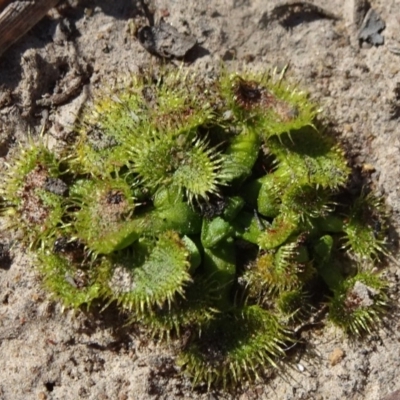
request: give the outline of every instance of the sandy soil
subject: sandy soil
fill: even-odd
[[[319,328],[305,334],[308,344],[302,347],[290,365],[273,375],[267,382],[243,388],[236,394],[192,390],[188,381],[180,377],[174,363],[173,349],[155,344],[133,329],[121,328],[123,321],[110,310],[104,314],[71,312],[60,308],[41,288],[40,279],[26,250],[15,245],[11,253],[11,263],[3,258],[0,270],[0,356],[2,367],[0,378],[0,400],[147,399],[252,399],[379,400],[400,388],[398,373],[400,366],[400,323],[396,305],[399,299],[400,273],[395,262],[389,263],[386,272],[394,307],[381,329],[363,341],[352,342],[332,327]],[[355,163],[366,172],[377,191],[384,195],[393,217],[392,242],[397,245],[396,231],[400,224],[400,0],[371,0],[371,6],[386,24],[383,46],[359,43],[357,32],[363,18],[362,1],[351,0],[309,1],[325,9],[302,6],[296,15],[291,7],[283,16],[275,8],[288,2],[279,0],[154,0],[152,8],[156,22],[161,16],[181,32],[196,36],[199,46],[183,68],[195,68],[206,75],[224,60],[229,64],[239,63],[258,68],[289,66],[287,76],[309,92],[321,105],[324,114],[337,125],[342,140],[351,150]],[[25,142],[29,131],[33,137],[45,127],[50,142],[60,142],[67,137],[82,107],[96,88],[112,85],[121,74],[134,73],[140,68],[145,69],[159,61],[142,47],[135,36],[135,28],[146,20],[139,1],[117,0],[72,1],[66,6],[54,11],[0,57],[0,164],[2,168],[19,140]],[[1,239],[5,244],[11,239],[4,231]]]

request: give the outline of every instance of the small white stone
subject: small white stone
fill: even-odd
[[[299,363],[298,362],[297,367],[300,372],[304,372],[305,371],[305,367],[301,364]]]

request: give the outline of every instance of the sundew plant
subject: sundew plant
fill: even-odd
[[[117,304],[133,323],[140,324],[158,338],[182,342],[177,359],[183,373],[191,377],[193,384],[227,387],[262,377],[264,370],[279,363],[296,340],[294,330],[308,321],[313,310],[327,308],[326,320],[354,336],[366,334],[378,324],[387,303],[384,280],[373,271],[385,252],[385,214],[381,201],[364,188],[356,195],[347,188],[351,173],[343,151],[318,118],[318,110],[306,94],[292,87],[279,76],[247,72],[231,73],[224,71],[216,78],[206,80],[194,73],[165,69],[160,72],[138,75],[122,88],[101,94],[84,113],[72,144],[61,152],[53,152],[42,141],[19,147],[0,186],[4,213],[9,217],[9,229],[20,230],[25,245],[33,251],[46,288],[67,307],[77,308],[95,303]]]

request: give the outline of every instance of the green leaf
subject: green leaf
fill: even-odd
[[[292,214],[285,215],[280,213],[274,220],[272,224],[265,229],[263,233],[259,236],[258,241],[259,247],[265,250],[273,249],[283,244],[293,235],[299,230],[299,216]]]
[[[87,260],[79,263],[75,262],[71,258],[72,254],[56,254],[47,250],[39,253],[38,257],[40,264],[39,268],[43,276],[43,282],[45,287],[52,292],[53,296],[60,300],[67,307],[79,308],[81,306],[89,307],[93,301],[102,299],[108,295],[108,281],[110,274],[110,267],[105,259],[98,259],[94,261]]]
[[[222,240],[216,248],[204,248],[204,257],[203,266],[207,277],[211,280],[215,282],[219,290],[218,295],[219,297],[215,304],[218,309],[225,310],[231,308],[232,305],[231,300],[231,290],[235,279],[236,271],[236,251],[232,240]]]
[[[140,237],[141,227],[134,217],[135,204],[132,195],[131,187],[122,179],[109,179],[100,181],[92,180],[93,181],[86,180],[78,181],[71,190],[71,195],[79,206],[78,210],[73,212],[72,215],[75,220],[74,226],[78,237],[87,244],[90,249],[97,254],[109,254],[116,250],[120,250],[127,247]]]
[[[31,248],[45,248],[63,224],[63,219],[65,215],[65,206],[68,195],[68,187],[62,178],[62,163],[50,149],[42,142],[35,145],[31,139],[28,146],[19,151],[3,174],[0,184],[0,194],[4,202],[5,214],[9,217],[7,222],[8,228],[21,229],[24,234],[23,241]]]
[[[201,239],[202,245],[206,248],[210,248],[215,247],[218,243],[227,238],[233,234],[234,230],[231,224],[220,217],[217,217],[211,220],[203,219],[201,235]]]
[[[276,156],[279,163],[280,168],[290,171],[291,181],[299,184],[316,185],[317,187],[337,189],[339,187],[344,185],[348,179],[350,171],[343,153],[333,141],[331,138],[318,132],[314,127],[308,126],[288,133],[283,135],[271,137],[268,143],[270,152]]]
[[[135,252],[135,246],[132,255],[128,254],[116,255],[113,261],[114,272],[110,281],[110,286],[112,293],[112,298],[116,299],[119,304],[139,314],[146,312],[150,312],[156,306],[162,307],[166,303],[170,305],[178,293],[183,295],[185,285],[191,281],[189,270],[190,266],[189,257],[189,252],[184,243],[175,232],[169,231],[160,235],[152,250],[148,250],[148,255],[140,265],[136,265]]]
[[[257,159],[260,147],[260,140],[258,134],[254,130],[244,129],[241,133],[235,136],[231,141],[225,153],[225,158],[222,165],[223,176],[226,182],[232,182],[232,184],[239,184],[251,175],[252,169]]]
[[[209,388],[216,385],[228,386],[239,383],[246,379],[255,379],[259,377],[259,372],[270,366],[276,367],[275,358],[284,356],[283,349],[288,338],[287,334],[276,318],[267,311],[257,306],[246,306],[227,313],[221,314],[219,318],[211,322],[202,332],[201,336],[195,339],[182,353],[179,358],[179,363],[187,374],[192,378],[194,384],[206,383]]]
[[[334,290],[334,294],[329,303],[329,319],[336,325],[340,327],[348,333],[357,336],[370,332],[378,326],[383,314],[384,314],[388,305],[388,300],[386,292],[387,283],[378,276],[369,272],[367,273],[358,273],[356,276],[343,280],[341,284]]]
[[[380,199],[370,194],[368,195],[362,194],[359,198],[355,200],[345,221],[343,229],[345,233],[345,247],[349,252],[353,252],[358,258],[371,260],[376,259],[385,252],[386,242],[385,238],[386,234],[385,229],[387,216],[385,214],[383,205]]]

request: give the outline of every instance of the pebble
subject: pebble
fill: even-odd
[[[329,361],[331,366],[334,366],[341,362],[345,356],[345,352],[341,349],[339,348],[335,348],[331,353],[329,356]]]

